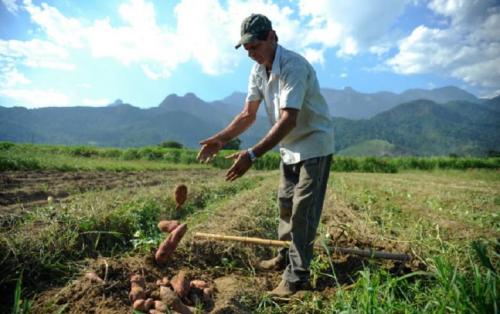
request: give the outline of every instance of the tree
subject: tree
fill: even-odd
[[[223,148],[225,150],[238,150],[240,149],[241,141],[239,138],[235,138],[225,144]]]
[[[165,141],[158,145],[161,147],[166,148],[176,148],[180,149],[184,147],[183,146],[181,143],[174,141]]]

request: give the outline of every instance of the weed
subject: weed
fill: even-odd
[[[12,314],[25,314],[29,313],[31,305],[31,302],[28,300],[24,300],[21,298],[22,294],[22,289],[23,271],[21,271],[21,272],[18,279],[17,280],[14,295],[14,301],[13,305]]]

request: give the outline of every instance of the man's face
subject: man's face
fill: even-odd
[[[273,61],[275,50],[275,45],[273,40],[271,34],[269,34],[266,40],[256,40],[252,42],[243,45],[245,49],[248,53],[248,56],[253,60],[260,64],[262,64],[267,67],[271,67]]]

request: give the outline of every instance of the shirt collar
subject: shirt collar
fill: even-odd
[[[275,56],[273,62],[271,71],[271,75],[279,76],[281,72],[280,63],[282,48],[278,43],[275,54]],[[258,71],[260,77],[265,78],[267,77],[266,71],[264,65],[258,65]]]

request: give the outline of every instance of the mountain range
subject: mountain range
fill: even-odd
[[[338,153],[348,155],[483,155],[500,150],[500,97],[489,99],[480,99],[465,91],[455,87],[444,87],[430,90],[414,89],[398,94],[387,92],[363,93],[347,88],[341,90],[323,89],[322,93],[330,107],[335,127],[335,146]],[[105,107],[56,107],[33,109],[18,107],[9,108],[0,106],[0,141],[44,143],[74,145],[91,145],[124,147],[154,145],[166,140],[178,141],[187,147],[198,147],[199,141],[215,133],[227,125],[242,108],[245,94],[237,92],[219,101],[205,102],[192,93],[182,96],[168,95],[157,107],[142,109],[118,100]],[[255,124],[240,137],[243,148],[254,145],[269,129],[270,125],[263,111],[259,110],[258,118]]]
[[[329,107],[331,115],[335,117],[342,117],[352,119],[369,119],[379,113],[390,109],[400,104],[421,99],[426,99],[438,103],[446,103],[450,101],[465,101],[473,103],[478,103],[482,100],[464,90],[453,86],[448,86],[429,90],[423,89],[413,89],[407,90],[400,94],[385,91],[373,93],[365,93],[359,92],[349,87],[342,89],[335,89],[323,88],[321,91]],[[243,104],[246,94],[238,92],[235,92],[221,101],[227,104]]]

